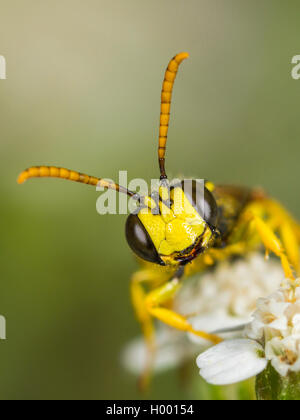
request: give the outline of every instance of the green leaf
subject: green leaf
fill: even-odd
[[[270,362],[268,366],[256,379],[256,392],[258,400],[300,400],[300,374],[298,371],[297,373],[291,372],[285,377],[280,376],[277,371],[273,368]]]

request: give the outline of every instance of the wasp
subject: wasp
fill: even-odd
[[[129,246],[140,261],[140,268],[133,276],[131,282],[131,297],[136,316],[141,325],[144,336],[149,349],[149,354],[153,354],[155,349],[155,335],[154,320],[158,320],[178,330],[191,333],[217,344],[221,339],[215,334],[193,329],[188,317],[178,313],[172,307],[172,302],[185,280],[193,274],[215,267],[220,261],[243,256],[263,246],[267,255],[272,252],[280,259],[286,277],[293,280],[300,271],[299,256],[300,226],[284,207],[259,188],[251,188],[229,185],[217,185],[205,180],[203,194],[198,194],[201,186],[198,180],[184,180],[169,188],[165,165],[165,160],[173,87],[180,64],[188,57],[188,53],[180,53],[170,61],[166,70],[161,95],[161,107],[159,133],[158,158],[160,174],[160,186],[158,194],[142,196],[115,183],[63,168],[48,166],[31,167],[20,174],[18,182],[22,183],[31,178],[40,177],[59,178],[94,186],[99,186],[126,194],[140,203],[137,211],[129,215],[126,224],[126,236]],[[151,356],[143,377],[148,377]],[[184,209],[180,212],[174,212],[177,207]]]

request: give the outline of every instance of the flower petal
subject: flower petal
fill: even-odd
[[[162,327],[157,331],[156,338],[156,349],[153,366],[154,372],[159,372],[178,367],[182,363],[186,360],[193,358],[199,353],[199,349],[197,345],[192,345],[187,338],[186,335],[167,327]],[[140,338],[138,337],[127,344],[122,353],[121,357],[121,361],[123,365],[127,370],[136,375],[140,375],[144,371],[147,364],[149,353],[144,338]]]
[[[226,334],[222,338],[232,339],[241,337],[243,336],[238,328],[236,331],[236,327],[241,327],[241,324],[248,324],[253,319],[250,317],[235,317],[227,315],[225,311],[221,310],[216,310],[216,311],[205,314],[200,315],[190,318],[190,322],[195,330],[203,330],[207,332],[217,334],[217,335]],[[191,333],[188,334],[189,339],[194,343],[207,347],[212,344],[210,342]]]
[[[199,355],[197,359],[197,364],[200,369],[200,374],[208,383],[216,385],[227,385],[242,381],[258,374],[264,370],[268,363],[266,359],[259,356],[259,353],[263,352],[262,346],[253,340],[243,339],[237,339],[225,341],[211,348],[202,354]]]
[[[244,332],[247,327],[252,323],[248,322],[247,323],[243,323],[235,326],[230,327],[217,330],[213,331],[212,334],[216,334],[216,335],[229,333],[240,332]]]

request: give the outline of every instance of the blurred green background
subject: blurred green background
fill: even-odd
[[[164,69],[172,55],[183,50],[190,52],[191,58],[183,64],[175,88],[166,168],[170,174],[203,177],[216,181],[262,186],[300,217],[298,161],[300,149],[300,82],[291,78],[291,57],[300,53],[299,34],[299,1],[181,0],[140,1],[136,0],[55,0],[48,2],[33,0],[2,0],[0,19],[0,52],[7,60],[7,80],[0,82],[1,227],[0,248],[0,313],[7,318],[7,341],[0,342],[0,399],[129,399],[140,398],[135,379],[122,369],[119,363],[121,348],[140,331],[132,312],[129,299],[129,279],[136,266],[125,240],[124,231],[125,216],[99,216],[94,208],[99,193],[85,186],[53,180],[33,181],[21,187],[16,184],[17,173],[29,166],[39,164],[61,165],[103,177],[117,178],[119,170],[128,170],[130,179],[137,177],[149,179],[158,176],[156,157],[160,92]],[[193,387],[179,385],[176,371],[156,377],[148,398],[197,398]]]

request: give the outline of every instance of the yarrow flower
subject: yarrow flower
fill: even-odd
[[[276,292],[265,298],[260,298],[257,302],[257,308],[253,316],[253,321],[244,328],[244,339],[229,340],[213,347],[201,354],[197,359],[197,364],[200,369],[200,375],[209,383],[217,385],[225,385],[235,383],[259,374],[266,369],[269,362],[281,377],[286,377],[290,372],[300,372],[300,279],[294,282],[286,280],[284,285]]]
[[[195,329],[204,330],[211,333],[216,331],[224,338],[241,337],[242,332],[239,327],[251,322],[257,299],[263,296],[267,296],[279,287],[283,276],[281,265],[275,260],[266,260],[260,253],[254,253],[245,259],[232,262],[222,262],[216,269],[204,274],[199,274],[187,280],[174,302],[174,310],[188,317],[189,321]],[[176,367],[186,360],[196,356],[199,351],[203,351],[212,344],[192,334],[185,334],[160,324],[156,339],[156,357],[154,363],[154,370],[161,371]],[[143,338],[137,338],[127,345],[122,355],[123,365],[134,374],[139,374],[143,371],[147,358],[147,350]]]
[[[187,360],[192,359],[199,351],[199,347],[191,343],[188,339],[186,335],[166,326],[161,326],[156,335],[156,352],[154,360],[153,370],[158,373],[164,371],[175,368],[183,363]],[[132,373],[139,376],[143,371],[147,362],[147,350],[144,339],[139,337],[130,342],[125,348],[122,354],[122,364]]]
[[[187,313],[198,313],[199,315],[212,313],[221,308],[229,316],[237,317],[243,320],[244,318],[251,320],[251,315],[256,307],[256,302],[258,298],[267,296],[279,287],[282,281],[283,275],[283,271],[280,264],[277,260],[267,260],[259,253],[254,253],[244,259],[237,260],[233,262],[223,262],[214,270],[210,272],[198,275],[187,281],[181,290],[175,303],[180,312]]]
[[[267,296],[279,287],[282,281],[283,273],[280,263],[275,260],[266,260],[260,253],[254,253],[247,258],[233,262],[225,262],[219,265],[214,271],[198,276],[193,280],[188,280],[175,301],[175,308],[179,313],[188,314],[195,314],[188,318],[194,329],[203,330],[210,332],[214,332],[225,329],[234,329],[240,325],[252,322],[252,315],[256,307],[256,302],[258,298]],[[198,344],[209,345],[210,343],[192,334],[188,334],[191,341]],[[230,336],[234,337],[237,335],[233,330]]]

